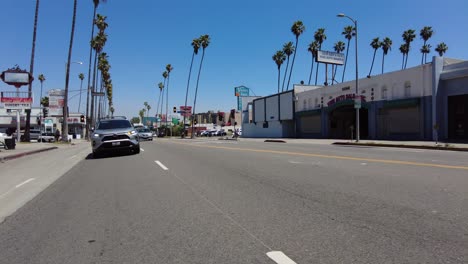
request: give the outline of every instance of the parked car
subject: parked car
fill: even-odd
[[[107,152],[119,150],[131,150],[136,154],[140,153],[140,143],[138,133],[132,125],[127,119],[117,118],[101,119],[94,130],[92,132],[91,142],[92,146],[93,156],[97,156],[103,152]]]
[[[48,132],[50,133],[42,133],[41,137],[41,141],[44,142],[55,142],[55,137],[54,133],[52,133]]]
[[[216,136],[226,136],[227,134],[224,129],[221,129],[216,131]]]
[[[138,132],[138,134],[141,140],[151,140],[152,142],[153,138],[153,132],[150,130],[146,128],[141,128],[137,130]]]

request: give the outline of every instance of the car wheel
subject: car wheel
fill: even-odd
[[[135,147],[134,150],[134,154],[139,154],[140,152],[140,146],[139,145]]]

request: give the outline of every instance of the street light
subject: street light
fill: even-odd
[[[358,35],[357,20],[354,19],[342,13],[338,13],[337,17],[345,17],[349,19],[354,23],[355,37],[355,60],[356,65],[355,74],[356,74],[355,78],[356,92],[355,101],[362,100],[359,96],[358,85],[359,85],[358,76]],[[360,104],[358,106],[355,102],[356,114],[356,142],[359,142],[360,138],[360,118],[359,114]]]

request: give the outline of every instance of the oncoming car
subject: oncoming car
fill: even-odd
[[[146,128],[139,128],[137,130],[140,140],[153,140],[153,133],[150,129]]]
[[[91,142],[92,146],[93,156],[97,156],[101,153],[119,150],[125,150],[132,151],[136,154],[140,153],[140,148],[138,132],[134,128],[131,123],[127,120],[122,118],[119,119],[115,118],[109,119],[103,119],[99,121],[94,131],[92,131],[92,138]]]

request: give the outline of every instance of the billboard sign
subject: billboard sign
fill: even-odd
[[[16,94],[14,93],[8,92],[2,92],[0,102],[3,103],[5,108],[8,109],[16,110],[23,109],[30,109],[32,104],[33,100],[32,98],[24,97],[20,97],[20,93],[16,93],[18,95],[16,96],[12,96]],[[7,96],[4,95],[6,94]]]
[[[65,91],[63,90],[57,89],[53,89],[55,90],[51,90],[48,92],[49,100],[49,115],[54,116],[63,116],[64,99]]]
[[[316,62],[325,63],[329,64],[342,65],[344,64],[345,56],[343,53],[332,52],[328,51],[317,51]]]
[[[241,97],[245,96],[249,96],[250,89],[248,87],[242,86],[238,86],[240,87],[235,87],[235,95],[237,98],[237,109],[238,111],[242,111],[242,102]]]

